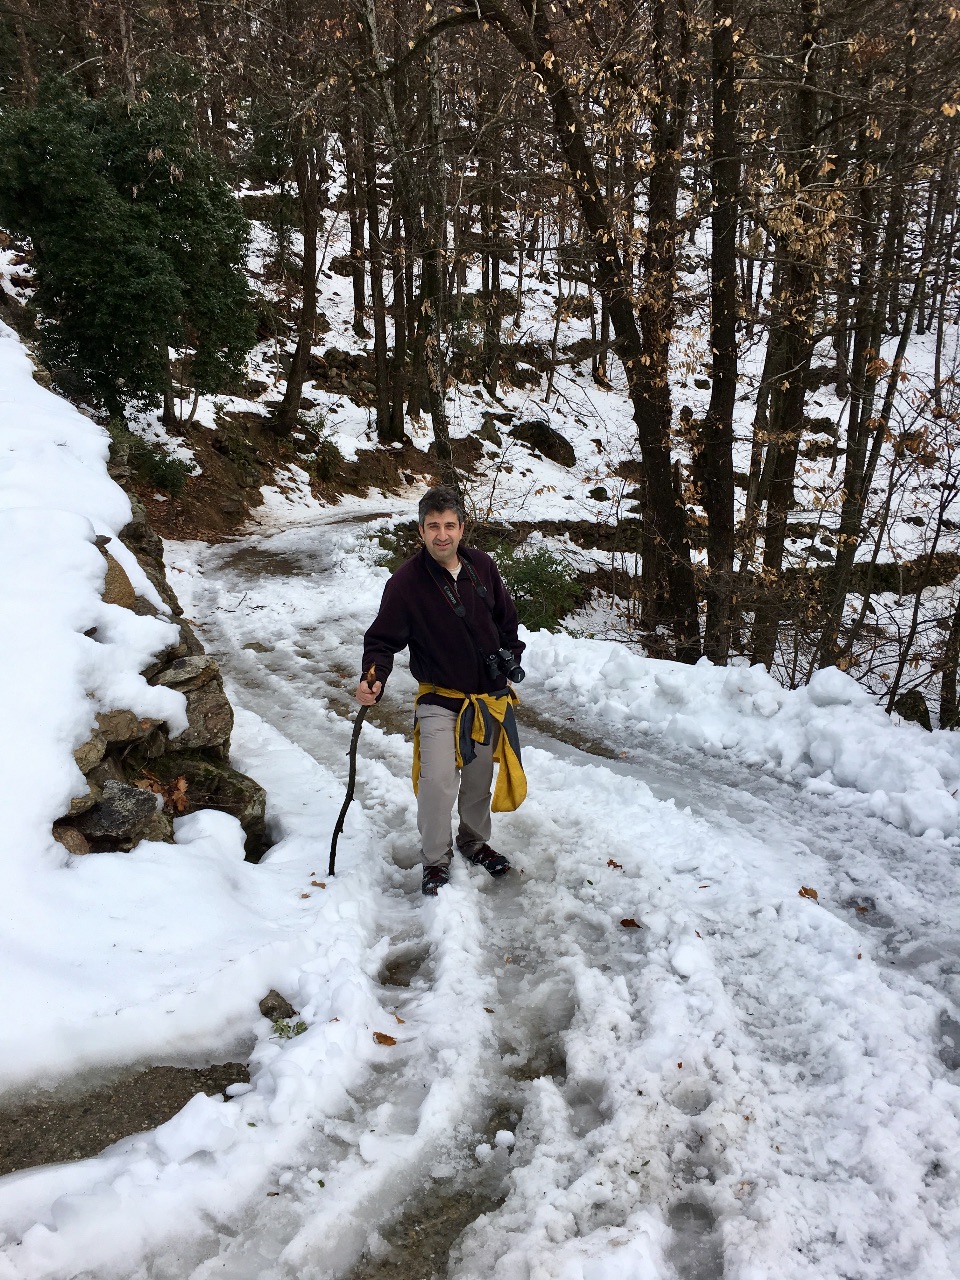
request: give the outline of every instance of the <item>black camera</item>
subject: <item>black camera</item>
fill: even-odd
[[[524,679],[525,673],[523,669],[516,660],[511,650],[507,648],[502,648],[497,652],[486,657],[486,664],[491,681],[497,681],[501,674],[505,679],[518,684]]]

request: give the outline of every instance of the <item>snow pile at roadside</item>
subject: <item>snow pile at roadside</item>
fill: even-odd
[[[165,609],[134,557],[114,536],[130,518],[129,499],[107,474],[108,438],[104,430],[32,380],[33,368],[14,332],[0,323],[0,432],[4,447],[0,468],[0,593],[5,603],[7,624],[0,633],[0,701],[9,730],[0,740],[0,786],[5,790],[5,843],[0,853],[5,881],[63,861],[63,850],[51,839],[50,826],[87,787],[71,753],[91,735],[97,711],[121,708],[167,720],[173,729],[185,725],[183,695],[148,685],[138,672],[156,653],[177,640],[177,628],[162,619],[137,616],[100,598],[107,564],[94,542],[98,534],[111,538],[110,551],[126,571],[138,593]]]
[[[179,821],[177,847],[140,845],[131,855],[91,855],[83,863],[100,870],[111,912],[128,910],[119,863],[124,858],[145,884],[145,900],[135,904],[155,966],[167,973],[168,989],[159,1009],[139,1008],[146,1023],[165,1006],[172,1049],[186,1022],[177,1009],[191,981],[200,981],[205,957],[177,949],[191,931],[208,951],[209,974],[200,996],[209,1025],[192,1028],[201,1045],[228,997],[223,978],[251,996],[271,977],[298,1009],[298,1033],[284,1039],[248,1002],[246,1031],[260,1036],[250,1058],[251,1086],[233,1085],[229,1101],[198,1094],[174,1117],[154,1131],[124,1139],[96,1158],[28,1170],[0,1179],[0,1278],[22,1280],[90,1274],[128,1277],[147,1253],[176,1236],[184,1243],[203,1234],[210,1220],[225,1221],[276,1182],[277,1169],[288,1168],[321,1118],[341,1111],[369,1063],[383,1057],[371,1032],[396,1026],[379,1005],[366,970],[377,942],[370,912],[360,908],[372,895],[377,870],[364,870],[357,839],[342,839],[339,859],[345,873],[323,891],[311,891],[310,874],[322,871],[315,833],[330,830],[341,789],[332,777],[255,716],[239,714],[236,735],[243,764],[257,772],[273,794],[278,789],[286,816],[278,820],[282,839],[259,868],[243,863],[239,827],[224,815],[207,812]],[[146,899],[162,862],[180,888],[179,914],[161,884],[152,919]],[[128,951],[117,958],[113,984],[119,1000],[127,987],[122,969],[139,958]],[[260,913],[277,921],[271,938]],[[199,921],[206,921],[206,938],[199,938]],[[57,959],[48,940],[48,962]]]
[[[4,888],[0,941],[4,962],[0,984],[0,1092],[51,1083],[87,1070],[231,1050],[242,1040],[249,1048],[261,1021],[256,1002],[273,986],[281,986],[316,947],[316,922],[300,900],[302,869],[294,889],[280,872],[245,865],[240,824],[222,814],[206,813],[178,820],[175,846],[145,842],[132,852],[72,857],[52,838],[51,825],[87,787],[72,752],[91,736],[97,712],[121,709],[166,720],[173,732],[186,725],[182,694],[146,683],[139,670],[179,635],[176,625],[162,617],[141,616],[101,598],[107,564],[94,539],[104,535],[137,592],[168,613],[134,557],[115,536],[131,517],[129,499],[107,474],[108,439],[104,430],[34,381],[32,365],[14,332],[0,324],[0,594],[7,624],[0,631],[0,699],[6,730],[0,739],[0,806],[5,817],[0,859]],[[299,850],[303,863],[317,859],[311,847]],[[337,785],[330,779],[328,806],[335,806]]]
[[[637,734],[658,733],[681,745],[713,755],[727,754],[805,785],[810,789],[918,835],[954,837],[960,825],[960,737],[948,732],[929,732],[886,715],[871,694],[850,677],[833,667],[817,672],[807,687],[785,691],[762,666],[717,668],[703,658],[695,667],[642,657],[613,642],[542,633],[524,634],[529,646],[524,663],[529,676],[523,689],[542,689],[608,730],[614,727],[624,746]]]
[[[129,500],[107,473],[108,439],[104,430],[34,381],[31,363],[13,331],[0,324],[0,430],[5,446],[0,472],[0,590],[9,620],[0,633],[0,700],[7,729],[0,741],[0,785],[5,837],[0,848],[5,907],[0,932],[4,962],[0,996],[6,1016],[0,1034],[0,1090],[46,1082],[101,1063],[124,1062],[161,1049],[176,1052],[238,1020],[237,1001],[209,1008],[211,981],[231,933],[241,939],[262,912],[251,893],[245,902],[232,864],[243,860],[239,828],[223,819],[196,818],[181,825],[180,846],[144,845],[135,853],[73,859],[52,839],[51,825],[87,787],[72,752],[91,736],[97,712],[121,709],[166,720],[174,732],[186,724],[182,694],[146,683],[139,670],[177,638],[178,628],[166,619],[138,615],[100,598],[107,564],[94,540],[102,534],[138,592],[167,612],[134,557],[115,536],[131,516]],[[179,988],[206,992],[191,1003],[171,994]],[[212,900],[221,908],[206,918],[199,905]],[[178,983],[177,968],[185,962],[190,973]]]

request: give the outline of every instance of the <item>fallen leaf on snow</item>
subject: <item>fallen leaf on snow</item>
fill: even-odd
[[[622,928],[641,928],[642,926],[633,918],[624,918],[619,921]]]
[[[385,1033],[379,1032],[374,1032],[373,1037],[376,1043],[385,1046],[394,1046],[397,1042],[395,1038]]]
[[[802,886],[799,891],[799,896],[815,901],[819,900],[818,890],[806,886]]]
[[[614,859],[610,858],[607,861],[607,865],[609,868],[621,870],[623,869],[621,864],[617,862]]]

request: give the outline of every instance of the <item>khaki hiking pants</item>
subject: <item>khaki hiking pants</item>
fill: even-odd
[[[457,715],[446,708],[420,703],[416,713],[420,729],[420,751],[421,769],[418,793],[418,822],[424,866],[449,865],[453,849],[451,818],[453,806],[457,801],[459,820],[457,846],[469,854],[489,840],[491,832],[491,788],[493,773],[493,754],[497,737],[487,747],[474,742],[476,757],[459,772],[456,766],[454,734]]]

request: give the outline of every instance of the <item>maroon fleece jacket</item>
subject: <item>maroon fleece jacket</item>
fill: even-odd
[[[393,668],[395,654],[409,645],[411,671],[416,680],[468,693],[495,693],[507,685],[503,675],[492,681],[464,622],[445,596],[441,585],[444,581],[463,605],[465,614],[483,654],[495,653],[503,643],[518,659],[525,646],[517,639],[518,614],[490,555],[461,545],[458,556],[472,567],[487,593],[486,601],[480,597],[466,568],[462,567],[456,580],[422,549],[393,573],[385,588],[378,615],[364,636],[363,673],[374,665],[377,679],[385,683]],[[422,700],[454,708],[456,704],[431,694]]]

